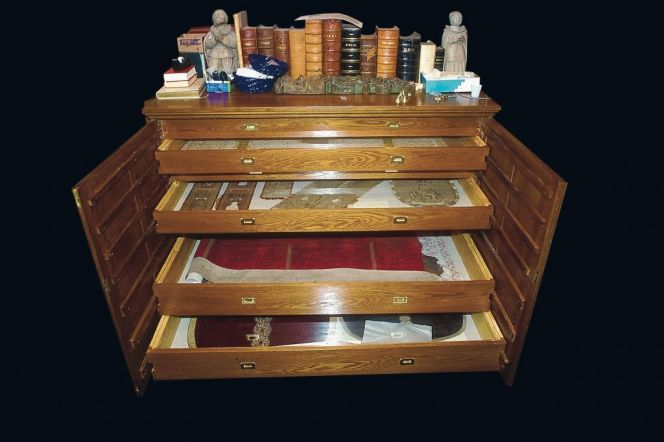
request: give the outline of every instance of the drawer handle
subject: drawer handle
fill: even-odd
[[[255,369],[256,367],[256,363],[254,362],[240,362],[240,368],[244,370],[249,369]]]
[[[260,335],[258,334],[247,334],[246,337],[247,340],[250,341],[257,341],[260,337]]]
[[[415,358],[401,358],[400,361],[400,365],[414,365],[415,363]]]
[[[251,304],[255,304],[255,298],[253,297],[242,297],[241,300],[241,304],[246,305]]]
[[[400,123],[398,122],[388,122],[387,125],[388,128],[391,129],[399,129],[400,125]]]
[[[255,218],[241,218],[241,225],[255,225],[256,223]]]
[[[390,161],[393,164],[403,164],[405,161],[405,157],[403,156],[391,156]]]
[[[406,304],[408,301],[408,297],[406,296],[396,296],[398,297],[393,297],[393,304]]]
[[[406,216],[395,216],[393,219],[394,224],[406,224],[408,220],[408,217]]]
[[[253,123],[248,123],[243,125],[246,131],[256,131],[257,129],[257,124]]]
[[[255,158],[253,157],[242,157],[241,160],[241,164],[244,165],[251,165],[255,164]]]

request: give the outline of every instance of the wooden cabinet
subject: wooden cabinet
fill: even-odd
[[[459,97],[440,102],[418,93],[406,104],[396,105],[393,96],[299,96],[232,93],[199,100],[149,100],[143,106],[148,124],[73,188],[74,195],[103,289],[137,393],[141,394],[150,378],[169,379],[436,372],[498,370],[509,385],[513,380],[567,184],[493,118],[500,108],[492,99],[475,100]],[[181,278],[198,236],[213,235],[355,234],[363,232],[444,232],[449,233],[470,277],[464,281],[284,282],[221,282],[205,284],[182,284]],[[173,345],[176,329],[186,318],[209,315],[311,315],[441,313],[465,313],[476,325],[478,337],[474,340],[417,344],[226,348],[181,348]],[[406,207],[253,209],[192,211],[178,207],[191,182],[254,182],[316,180],[416,180],[420,179],[453,179],[469,200],[463,207]]]

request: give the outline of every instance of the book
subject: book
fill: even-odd
[[[274,57],[280,60],[290,64],[290,53],[289,32],[289,28],[276,28],[274,31]]]
[[[164,72],[163,77],[165,82],[168,81],[178,81],[189,80],[191,77],[196,76],[196,69],[194,65],[192,65],[180,71],[176,71],[172,68],[170,68]]]
[[[289,30],[290,60],[290,75],[294,78],[298,78],[301,76],[306,76],[305,44],[305,29],[300,29],[292,28]]]
[[[200,98],[204,94],[205,88],[205,81],[201,78],[197,78],[195,82],[191,86],[180,88],[168,88],[164,86],[155,93],[157,99],[185,99]]]
[[[360,43],[361,31],[360,27],[350,24],[345,23],[342,25],[341,36],[341,64],[340,75],[346,75],[355,76],[360,74]]]
[[[257,48],[258,54],[271,57],[274,56],[274,30],[277,26],[265,26],[261,25],[256,28],[257,42]]]
[[[247,26],[240,29],[240,45],[242,49],[242,58],[243,62],[242,66],[247,68],[250,64],[249,59],[249,55],[258,53],[257,44],[257,27]]]
[[[398,78],[409,81],[417,81],[417,78],[419,70],[419,61],[421,37],[419,33],[415,32],[408,36],[401,36],[399,40],[399,47],[397,61],[397,71],[396,73]]]
[[[236,39],[237,52],[238,56],[239,67],[244,67],[243,53],[242,52],[241,41],[240,28],[248,26],[247,10],[244,10],[233,14],[233,22]]]
[[[436,47],[435,54],[434,64],[434,68],[440,71],[444,71],[444,63],[445,49],[442,47]]]
[[[318,19],[314,20],[305,20],[305,50],[306,72],[306,76],[314,78],[322,76],[322,20]]]
[[[324,19],[322,22],[322,49],[323,53],[322,60],[322,74],[326,76],[338,76],[340,73],[341,59],[341,29],[342,31],[341,21],[337,19]]]
[[[376,76],[376,60],[377,50],[376,46],[377,42],[375,33],[370,35],[361,35],[360,44],[360,76],[370,78]]]
[[[431,72],[434,68],[434,64],[436,52],[436,44],[430,41],[422,42],[420,46],[420,59],[417,80],[418,83],[421,82],[421,74]]]
[[[193,76],[187,80],[173,81],[165,81],[163,85],[167,88],[181,88],[191,86],[199,77],[197,76]]]
[[[396,77],[398,48],[399,40],[399,28],[395,26],[391,28],[384,28],[376,27],[377,45],[377,59],[376,76],[379,78],[392,78]]]

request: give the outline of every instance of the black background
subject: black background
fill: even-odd
[[[39,41],[28,62],[32,77],[48,71],[49,82],[15,87],[17,126],[5,130],[8,136],[21,135],[21,145],[7,143],[4,150],[18,154],[7,166],[26,192],[40,191],[39,202],[18,200],[20,219],[9,236],[19,242],[18,262],[45,253],[48,266],[27,272],[12,265],[5,275],[18,286],[5,292],[10,327],[5,336],[9,352],[4,365],[9,413],[4,434],[15,437],[284,439],[565,438],[655,437],[658,433],[662,380],[657,361],[662,350],[657,303],[662,291],[658,283],[657,230],[659,225],[661,80],[662,33],[655,9],[635,1],[612,9],[574,2],[331,1],[329,2],[206,1],[166,3],[91,3],[74,7],[55,5],[39,12],[50,25],[30,24],[30,34]],[[469,69],[481,75],[484,91],[503,106],[496,118],[570,183],[514,386],[507,389],[495,373],[174,382],[151,382],[143,399],[135,398],[69,189],[144,124],[140,107],[162,84],[162,73],[177,54],[175,38],[191,26],[209,24],[212,11],[219,7],[231,14],[246,8],[251,24],[290,26],[294,18],[305,13],[339,11],[363,20],[365,33],[375,26],[399,26],[403,35],[416,31],[438,44],[450,10],[461,9],[469,34]],[[7,218],[17,219],[16,211],[5,211]]]

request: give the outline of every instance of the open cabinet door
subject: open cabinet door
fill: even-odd
[[[490,119],[485,130],[489,152],[486,171],[478,173],[480,187],[494,205],[494,214],[491,218],[491,230],[473,233],[473,237],[495,280],[495,291],[491,296],[491,310],[506,339],[506,349],[501,362],[501,373],[506,384],[512,384],[531,318],[536,298],[560,211],[567,183],[494,119]]]
[[[167,190],[167,178],[158,174],[154,152],[159,144],[161,134],[155,122],[144,127],[76,185],[72,190],[103,290],[137,395],[142,394],[149,380],[150,370],[145,358],[148,345],[158,322],[157,302],[152,293],[152,285],[173,241],[155,233],[155,224],[152,218],[152,211]]]

